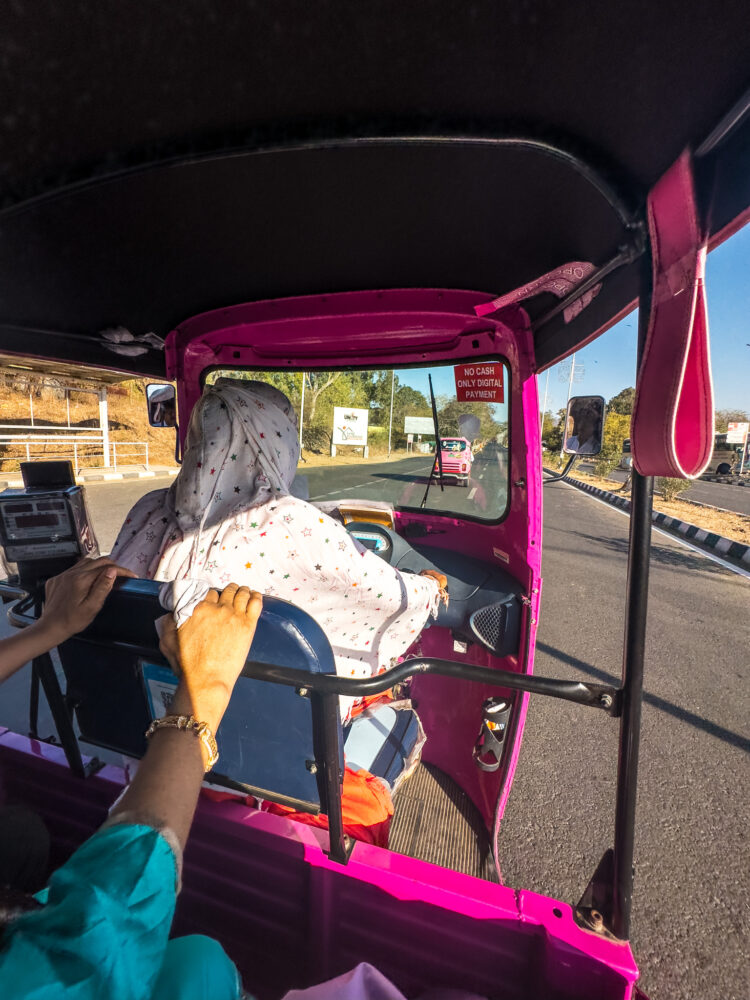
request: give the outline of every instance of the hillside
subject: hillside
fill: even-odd
[[[69,407],[58,379],[31,373],[6,373],[0,375],[0,435],[23,434],[23,429],[16,427],[11,430],[8,425],[32,426],[39,427],[66,428],[69,419],[70,427],[97,428],[99,423],[98,398],[94,393],[83,391],[84,383],[78,383],[80,390],[69,392]],[[168,429],[152,428],[148,423],[145,396],[145,380],[133,379],[108,387],[110,441],[124,442],[117,449],[118,464],[145,464],[144,442],[148,442],[150,464],[174,465],[174,433]],[[2,444],[0,448],[0,472],[17,471],[19,460],[25,459],[25,448]],[[72,442],[59,445],[34,445],[30,452],[31,458],[73,457]],[[101,450],[97,450],[95,444],[79,443],[79,467],[101,466],[103,462]],[[80,430],[64,436],[87,435]],[[125,442],[139,442],[142,446],[126,445]],[[53,430],[54,434],[64,435],[64,431]]]

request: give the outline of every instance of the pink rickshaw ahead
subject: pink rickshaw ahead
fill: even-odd
[[[149,419],[184,450],[191,413],[213,385],[266,382],[283,392],[300,425],[299,441],[331,456],[322,470],[301,462],[289,493],[313,507],[323,530],[386,562],[403,581],[426,571],[446,578],[449,598],[385,670],[342,672],[341,660],[362,651],[364,623],[344,637],[284,588],[284,556],[277,552],[253,646],[218,734],[219,758],[202,796],[187,852],[174,934],[204,932],[220,940],[254,997],[272,1000],[370,961],[410,999],[431,988],[455,987],[495,1000],[631,1000],[641,996],[630,937],[636,797],[654,475],[697,477],[710,460],[715,435],[703,275],[706,253],[750,217],[750,140],[742,6],[723,20],[699,4],[676,26],[667,9],[639,2],[579,26],[562,21],[550,33],[485,1],[471,7],[484,29],[446,15],[426,20],[409,4],[384,25],[367,12],[352,26],[347,4],[326,4],[314,25],[305,6],[292,0],[273,26],[251,9],[226,10],[219,28],[210,4],[196,3],[196,18],[217,41],[206,56],[197,29],[166,33],[151,13],[104,13],[101,47],[50,37],[67,70],[55,88],[28,52],[57,24],[13,27],[15,125],[0,122],[7,157],[0,171],[0,354],[71,373],[84,367],[157,380],[149,390]],[[639,306],[636,400],[630,436],[633,482],[622,682],[598,685],[533,674],[542,587],[542,466],[537,375]],[[58,648],[64,684],[48,654],[34,660],[32,694],[42,685],[56,724],[54,743],[39,738],[33,698],[28,736],[0,721],[0,801],[24,803],[42,816],[52,834],[52,867],[64,861],[100,823],[128,779],[127,762],[144,756],[146,728],[165,711],[177,680],[157,647],[158,581],[119,581],[91,627]],[[620,732],[612,844],[576,900],[563,901],[504,884],[498,836],[520,754],[528,701],[531,696],[565,700],[611,717]],[[13,625],[22,629],[41,614],[44,580],[97,546],[82,490],[61,463],[29,463],[22,487],[0,493],[0,541],[15,573],[0,585]],[[378,782],[391,812],[376,836],[354,816],[351,771]],[[601,397],[571,399],[571,437],[593,455],[601,443]],[[139,80],[118,75],[139,45]],[[86,64],[94,81],[83,88],[77,69]],[[340,712],[339,698],[357,703],[357,713]]]

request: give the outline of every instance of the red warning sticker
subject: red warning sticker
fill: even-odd
[[[503,365],[499,362],[495,364],[490,362],[459,365],[454,367],[457,400],[464,402],[481,402],[500,403],[504,402]]]

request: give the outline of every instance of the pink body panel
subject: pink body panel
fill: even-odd
[[[451,986],[506,1000],[545,997],[554,1000],[630,1000],[637,972],[628,944],[609,941],[579,928],[568,905],[550,898],[469,877],[358,842],[346,868],[329,861],[325,853],[326,833],[239,805],[201,800],[187,850],[175,934],[199,932],[215,934],[241,969],[246,986],[262,1000],[335,976],[364,960],[376,965],[411,997],[428,987]],[[0,795],[39,810],[53,834],[53,862],[59,865],[100,823],[126,780],[121,769],[109,766],[85,781],[71,775],[60,749],[6,731],[0,737]]]
[[[432,545],[455,549],[508,570],[523,586],[528,599],[530,640],[524,635],[518,657],[497,658],[475,645],[464,659],[474,663],[532,672],[533,666],[533,637],[540,599],[541,527],[541,452],[532,336],[525,311],[513,306],[490,317],[476,317],[476,303],[490,298],[480,293],[450,290],[409,289],[345,293],[251,303],[205,313],[181,324],[167,339],[168,375],[177,381],[181,435],[186,432],[189,413],[202,392],[202,379],[210,368],[274,368],[303,370],[316,367],[382,367],[389,364],[421,364],[504,357],[510,366],[509,421],[511,430],[508,512],[501,522],[481,522],[408,510],[395,513],[398,531],[417,521],[440,532],[426,539]],[[478,770],[471,754],[479,729],[479,705],[489,695],[503,696],[502,690],[434,676],[416,677],[411,686],[428,738],[423,757],[446,772],[466,790],[481,811],[490,829],[502,816],[522,734],[527,698],[518,694],[512,725],[513,737],[504,766],[494,774]],[[433,628],[424,631],[419,644],[424,655],[458,659],[449,631]]]

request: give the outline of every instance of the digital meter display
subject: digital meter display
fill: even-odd
[[[98,553],[98,547],[89,521],[83,494],[80,486],[73,485],[62,488],[29,487],[22,490],[10,489],[0,494],[0,543],[4,548],[6,561],[35,567],[31,575],[43,578],[46,564],[59,572],[60,560],[74,560],[80,556]]]
[[[42,514],[19,515],[14,518],[15,526],[16,530],[21,530],[27,528],[31,528],[49,526],[59,526],[61,518],[55,514]]]

